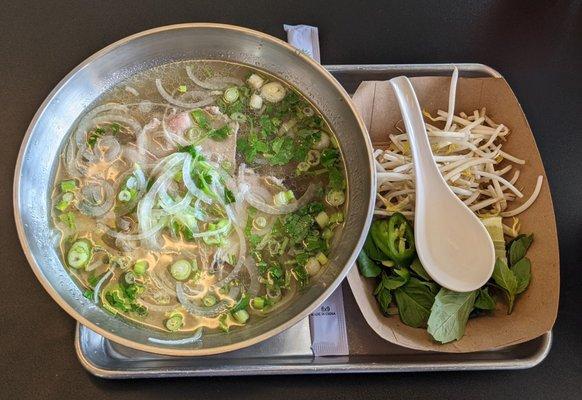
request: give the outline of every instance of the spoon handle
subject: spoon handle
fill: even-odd
[[[416,188],[423,188],[429,191],[440,189],[446,187],[446,183],[439,171],[432,152],[428,138],[419,103],[413,88],[408,78],[404,76],[400,76],[392,79],[389,81],[393,88],[400,107],[409,141],[414,164]]]

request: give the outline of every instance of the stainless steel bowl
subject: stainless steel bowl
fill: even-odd
[[[20,240],[31,267],[46,290],[61,307],[78,321],[111,340],[136,349],[167,355],[207,355],[235,350],[260,342],[292,326],[313,311],[341,282],[354,262],[371,220],[375,187],[373,176],[371,146],[365,127],[346,92],[324,68],[284,42],[259,32],[233,26],[214,24],[184,24],[164,27],[143,32],[114,43],[84,61],[62,80],[43,103],[31,123],[22,144],[16,166],[14,185],[14,213]],[[222,60],[243,63],[269,72],[293,84],[320,108],[336,133],[345,159],[349,187],[345,228],[339,244],[332,249],[329,268],[295,302],[281,312],[251,322],[243,329],[237,329],[228,334],[210,333],[205,335],[202,345],[196,347],[191,344],[167,346],[153,343],[147,338],[172,339],[170,335],[136,326],[108,314],[85,298],[63,265],[56,249],[56,237],[49,218],[51,188],[62,143],[76,120],[102,93],[135,73],[169,62],[191,59]]]

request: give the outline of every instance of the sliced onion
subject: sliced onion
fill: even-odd
[[[188,208],[192,200],[192,194],[188,193],[180,200],[171,204],[166,200],[169,200],[169,196],[167,196],[167,192],[163,191],[160,191],[160,196],[161,202],[160,204],[166,213],[171,214],[175,214],[183,212]],[[162,193],[166,194],[167,197],[162,196]]]
[[[146,231],[142,232],[138,234],[127,234],[120,232],[118,232],[108,228],[106,231],[107,234],[118,239],[128,241],[132,241],[141,240],[149,238],[157,233],[164,227],[166,223],[166,219],[160,219],[153,227]]]
[[[222,77],[210,78],[205,81],[198,79],[191,69],[191,67],[187,66],[186,69],[188,77],[197,85],[203,88],[211,90],[221,90],[233,85],[238,86],[242,86],[243,84],[242,80],[232,77]]]
[[[96,305],[99,301],[99,293],[104,283],[110,278],[112,274],[112,270],[108,270],[103,276],[97,283],[95,286],[93,296],[93,301]]]
[[[99,217],[107,213],[112,208],[114,201],[114,191],[112,186],[105,179],[97,182],[86,185],[81,189],[81,194],[84,198],[81,201],[78,206],[79,211],[84,214],[93,217]],[[88,200],[89,196],[100,204],[97,204]],[[104,193],[100,192],[103,190]]]
[[[236,225],[234,225],[234,228],[239,240],[239,254],[237,262],[235,266],[228,276],[227,276],[213,285],[217,287],[221,287],[231,282],[232,280],[237,278],[242,268],[245,264],[247,253],[246,243],[243,231]]]
[[[116,138],[110,135],[108,135],[99,139],[96,144],[97,151],[98,157],[106,162],[110,162],[117,158],[121,152],[121,146]],[[102,150],[102,147],[106,147],[105,151]]]
[[[245,265],[249,275],[250,284],[249,285],[248,291],[251,296],[257,296],[259,291],[260,285],[256,263],[252,257],[248,257]]]
[[[191,177],[192,157],[190,154],[186,154],[182,169],[183,180],[185,185],[191,194],[197,198],[208,204],[212,204],[212,199],[205,193],[200,189],[197,186]]]
[[[198,342],[201,342],[203,332],[202,328],[198,328],[198,329],[193,336],[181,339],[171,340],[166,340],[154,338],[148,338],[148,340],[154,343],[166,345],[180,345]]]
[[[305,192],[301,198],[291,204],[287,204],[279,206],[269,205],[263,202],[257,195],[252,192],[247,195],[246,199],[250,205],[265,213],[270,214],[278,215],[287,214],[295,211],[299,208],[307,204],[313,197],[315,193],[316,189],[315,185],[310,184]]]
[[[216,317],[224,312],[228,310],[229,306],[226,301],[221,301],[210,307],[205,307],[199,306],[188,300],[188,299],[184,292],[183,284],[179,282],[176,285],[176,291],[177,297],[180,303],[191,315],[199,317],[204,317],[211,318]]]
[[[184,108],[188,109],[192,109],[202,107],[210,104],[214,102],[217,96],[209,95],[208,97],[197,102],[190,103],[179,100],[172,97],[163,87],[160,79],[156,79],[156,86],[160,94],[168,103]]]

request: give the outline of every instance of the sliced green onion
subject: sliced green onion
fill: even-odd
[[[119,192],[118,196],[117,196],[119,201],[123,202],[127,202],[132,199],[131,198],[132,196],[130,191],[126,189],[124,189]]]
[[[187,90],[187,86],[185,85],[181,85],[178,87],[178,91],[181,93],[185,93]]]
[[[309,107],[304,107],[302,111],[305,116],[310,117],[314,115],[314,111],[313,108]]]
[[[174,279],[181,281],[187,280],[191,273],[192,267],[190,263],[186,260],[182,259],[175,262],[171,265],[170,269],[170,273]]]
[[[209,294],[202,298],[202,302],[206,307],[210,307],[216,304],[217,302],[216,296]]]
[[[134,272],[130,271],[129,271],[124,274],[124,280],[127,285],[131,285],[135,283],[136,279],[136,275]]]
[[[67,212],[60,215],[59,216],[59,220],[64,223],[71,229],[75,229],[76,226],[75,221],[76,217],[74,216],[76,215],[71,212]]]
[[[74,180],[65,180],[60,182],[60,187],[62,192],[65,193],[74,191],[77,187],[76,181]]]
[[[66,192],[61,196],[61,200],[56,204],[55,208],[56,208],[60,211],[64,211],[71,205],[75,198],[74,194],[70,192]]]
[[[262,97],[258,96],[257,94],[253,94],[250,98],[249,102],[249,106],[254,109],[257,110],[261,109],[263,104],[263,100]]]
[[[229,327],[227,323],[227,321],[229,318],[229,314],[223,314],[219,316],[218,320],[219,324],[219,328],[223,331],[227,333],[229,332]]]
[[[139,260],[134,264],[133,269],[134,273],[138,276],[143,276],[146,272],[149,267],[149,263],[145,260]]]
[[[341,206],[345,201],[345,195],[343,191],[337,190],[330,190],[326,196],[326,200],[331,206],[336,207]]]
[[[251,307],[258,310],[262,310],[265,306],[265,299],[262,297],[256,297],[251,300]]]
[[[237,87],[230,87],[224,91],[223,98],[223,100],[227,103],[231,104],[237,101],[239,97],[239,92]]]
[[[128,189],[136,189],[138,184],[137,179],[135,176],[131,176],[127,178],[125,185]]]
[[[234,313],[233,312],[233,316],[239,323],[244,324],[248,321],[249,317],[249,313],[246,310],[242,309],[244,310],[239,310]]]
[[[69,265],[73,268],[78,269],[83,267],[87,265],[91,258],[92,254],[92,245],[86,240],[82,239],[73,243],[67,254],[67,261]]]
[[[267,101],[271,103],[276,103],[282,100],[286,96],[286,91],[282,84],[278,82],[270,82],[261,87],[261,96]]]
[[[274,196],[274,203],[277,207],[278,206],[289,204],[289,202],[295,198],[293,191],[289,190],[286,191],[282,191],[278,193]]]
[[[266,227],[267,223],[267,222],[266,218],[262,216],[257,216],[259,217],[254,218],[252,224],[253,222],[253,227],[258,230],[260,230]]]
[[[247,118],[245,114],[239,112],[235,112],[230,115],[230,117],[231,119],[240,123],[241,122],[246,122],[247,120]]]
[[[299,175],[309,170],[311,166],[309,163],[305,162],[299,162],[296,168],[296,175]]]
[[[256,74],[251,74],[247,80],[247,82],[250,86],[256,90],[260,89],[264,82],[263,78]]]
[[[315,218],[315,219],[318,224],[322,229],[326,227],[327,226],[329,222],[329,218],[328,214],[324,211],[321,211]]]
[[[321,265],[323,265],[327,264],[328,260],[327,256],[324,253],[320,252],[316,255],[316,258]]]
[[[165,323],[166,328],[170,331],[173,332],[178,331],[183,325],[183,318],[181,314],[174,314],[174,315],[167,319]]]
[[[333,236],[333,231],[328,228],[327,228],[323,230],[322,235],[323,239],[328,240],[332,238]]]
[[[310,150],[307,155],[306,162],[311,166],[315,166],[319,164],[321,156],[319,151],[317,150]]]
[[[305,265],[305,268],[307,272],[310,276],[314,276],[315,275],[320,271],[321,267],[320,263],[317,258],[313,257],[310,257]]]
[[[343,212],[336,212],[330,216],[329,221],[330,224],[342,223],[344,220],[344,216]]]

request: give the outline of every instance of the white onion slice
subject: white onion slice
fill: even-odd
[[[176,99],[169,94],[163,87],[160,79],[156,79],[156,86],[161,96],[169,103],[177,106],[182,108],[191,109],[202,107],[208,105],[212,103],[216,100],[216,96],[210,94],[208,97],[197,102],[186,102]]]
[[[190,66],[187,66],[186,69],[188,77],[197,85],[203,88],[210,90],[221,90],[226,88],[230,86],[242,86],[243,82],[239,79],[232,77],[224,77],[210,78],[205,81],[199,80],[193,72]]]

